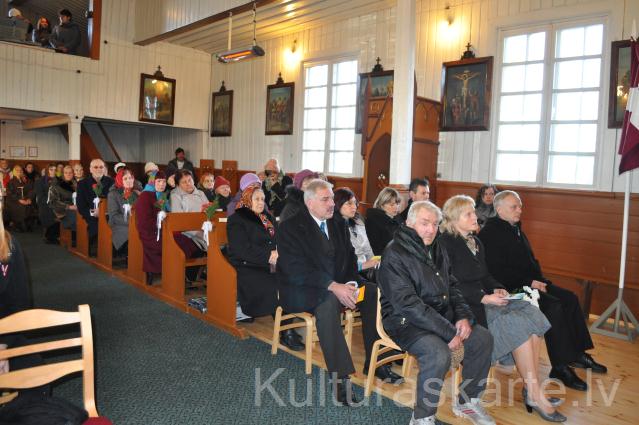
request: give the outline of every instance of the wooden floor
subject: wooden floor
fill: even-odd
[[[585,370],[577,370],[578,374],[588,382],[590,390],[584,393],[567,388],[563,394],[555,383],[549,384],[547,388],[555,391],[552,395],[565,399],[564,403],[558,410],[568,418],[566,424],[593,425],[639,425],[639,408],[637,404],[639,389],[639,340],[633,343],[593,334],[595,349],[591,351],[595,359],[608,367],[608,373],[604,375],[591,374],[588,377]],[[518,373],[514,370],[511,374],[495,369],[494,373],[495,381],[489,384],[483,398],[491,415],[499,425],[541,424],[545,422],[535,414],[528,414],[524,409],[521,396],[521,381]],[[414,367],[409,380],[404,384],[397,387],[377,381],[376,391],[402,405],[412,406],[414,401],[415,378],[418,370]],[[254,323],[241,325],[250,335],[270,345],[273,328],[273,320],[269,316],[257,319]],[[352,378],[355,383],[364,386],[366,376],[362,372],[364,357],[361,328],[356,328],[353,339],[353,358],[357,372]],[[455,424],[469,424],[469,421],[455,417],[451,410],[450,385],[450,373],[447,377],[444,393],[438,413],[439,418]],[[547,378],[551,367],[544,347],[541,362],[541,378]],[[315,345],[313,357],[314,364],[321,367],[326,367],[318,344]],[[303,360],[303,353],[282,349],[296,356]]]

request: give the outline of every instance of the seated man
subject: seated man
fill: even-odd
[[[421,201],[425,201],[429,200],[430,195],[430,191],[429,184],[428,180],[424,178],[415,178],[410,181],[409,187],[409,199],[406,208],[400,213],[401,221],[404,222],[406,221],[409,210],[413,202]]]
[[[97,210],[95,209],[94,198],[100,198],[105,199],[110,189],[114,182],[112,178],[106,175],[106,167],[104,162],[100,159],[93,159],[90,164],[90,175],[77,184],[77,197],[76,201],[77,209],[87,223],[87,227],[90,244],[89,250],[91,256],[95,256],[97,252],[98,218]]]
[[[401,348],[417,358],[419,367],[416,392],[416,402],[410,425],[446,424],[435,417],[443,383],[451,362],[451,352],[464,347],[463,378],[459,399],[453,407],[454,414],[470,419],[474,424],[487,425],[496,423],[482,408],[480,397],[484,389],[491,362],[493,339],[488,330],[479,325],[471,326],[474,317],[456,285],[458,281],[449,273],[450,265],[446,253],[435,239],[441,218],[441,210],[429,201],[418,201],[411,204],[406,223],[401,225],[384,251],[377,281],[382,293],[381,301],[383,324],[388,334]]]
[[[490,274],[505,286],[508,291],[513,292],[525,285],[540,291],[539,307],[553,327],[544,335],[552,367],[549,377],[558,379],[571,388],[583,391],[587,390],[587,384],[576,375],[569,365],[581,368],[588,368],[597,373],[607,373],[606,367],[597,363],[585,351],[594,348],[578,299],[574,293],[555,285],[544,277],[539,263],[535,257],[531,246],[521,227],[522,201],[515,191],[504,190],[496,195],[493,202],[497,216],[488,219],[478,236],[486,248],[486,259]]]
[[[369,329],[374,332],[376,297],[374,286],[365,285],[364,300],[358,303],[356,287],[345,283],[352,281],[359,282],[363,281],[357,271],[357,261],[345,222],[333,220],[334,203],[331,183],[316,179],[310,182],[304,193],[305,207],[280,225],[277,240],[278,256],[277,267],[280,305],[286,312],[309,312],[315,315],[318,336],[328,371],[335,382],[334,389],[337,402],[343,405],[352,405],[358,402],[352,392],[349,376],[356,371],[342,331],[340,316],[343,308],[361,309],[364,338],[376,338],[376,333],[370,336]]]

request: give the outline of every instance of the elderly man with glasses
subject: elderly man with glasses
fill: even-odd
[[[110,188],[114,182],[112,178],[106,175],[106,167],[104,162],[100,159],[93,159],[90,164],[90,175],[79,182],[77,186],[77,193],[76,204],[78,210],[88,225],[88,234],[90,242],[89,253],[92,257],[96,255],[98,228],[97,210],[95,207],[94,198],[106,198]]]

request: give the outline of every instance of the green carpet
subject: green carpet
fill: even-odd
[[[319,384],[327,379],[323,371],[314,366],[312,378],[306,379],[303,361],[286,353],[270,356],[270,346],[252,338],[241,341],[197,319],[175,309],[100,271],[57,246],[44,245],[36,233],[18,235],[26,255],[31,276],[35,307],[70,311],[85,303],[91,306],[95,342],[97,402],[99,412],[117,424],[366,424],[408,424],[412,411],[375,394],[362,406],[355,408],[333,406],[331,396]],[[53,393],[81,405],[81,379],[78,375],[54,386]],[[272,393],[266,383],[271,375],[280,372],[271,382]],[[264,391],[257,391],[258,379],[263,385]],[[358,387],[356,392],[363,398],[362,389]]]

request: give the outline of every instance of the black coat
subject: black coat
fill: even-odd
[[[370,244],[375,255],[382,255],[382,253],[391,240],[400,223],[397,219],[389,217],[382,209],[376,208],[369,208],[366,213],[366,218],[365,223],[366,231]]]
[[[28,283],[28,276],[22,249],[17,239],[11,238],[10,256],[7,262],[2,262],[3,271],[0,275],[0,319],[8,316],[14,313],[31,308],[31,298]]]
[[[97,181],[90,175],[89,175],[77,183],[77,191],[76,204],[79,212],[87,223],[88,225],[88,233],[90,237],[98,235],[98,218],[90,216],[90,209],[94,208],[93,200],[97,196],[93,190],[93,185]],[[103,176],[101,179],[102,189],[100,198],[106,198],[110,189],[114,182],[112,178],[108,176]]]
[[[35,189],[36,202],[38,210],[38,216],[43,227],[49,227],[56,223],[56,218],[52,210],[48,204],[48,193],[51,185],[55,184],[55,178],[52,179],[48,177],[43,177],[36,180],[34,185]]]
[[[177,160],[177,158],[175,158],[170,161],[169,162],[166,169],[166,176],[169,177],[173,175],[179,170]],[[185,169],[190,171],[194,177],[195,179],[195,170],[192,162],[186,159],[185,158],[184,163],[182,169]]]
[[[407,249],[399,243],[396,237],[384,251],[380,268],[377,274],[378,284],[382,292],[381,302],[383,326],[396,343],[405,349],[423,335],[434,334],[449,343],[456,335],[455,323],[460,320],[467,319],[472,322],[474,317],[457,286],[457,280],[451,273],[449,260],[445,251],[436,240],[431,246],[432,260],[428,265],[415,253]],[[404,226],[399,232],[412,232],[414,237],[419,238],[415,231]],[[422,241],[421,246],[425,248]]]
[[[277,305],[277,282],[276,275],[271,273],[268,261],[272,250],[276,250],[276,237],[270,235],[256,214],[247,208],[239,208],[228,220],[227,226],[228,238],[228,251],[230,263],[237,269],[238,298],[243,312],[249,316],[256,317],[273,314]],[[270,214],[265,213],[275,227],[276,222]]]
[[[497,216],[489,219],[478,235],[486,250],[486,260],[490,274],[506,287],[510,293],[524,286],[530,286],[533,280],[537,280],[551,284],[548,280],[543,277],[540,265],[535,257],[530,244],[521,227],[521,222],[514,226]]]
[[[281,182],[275,183],[268,191],[266,187],[266,179],[262,184],[262,189],[265,195],[265,200],[266,204],[275,217],[279,217],[280,216],[285,205],[286,192],[286,188],[293,183],[292,179],[288,176],[284,175]]]
[[[467,303],[470,307],[476,319],[477,323],[487,328],[487,321],[484,306],[481,301],[484,296],[493,293],[495,289],[505,289],[488,271],[485,256],[485,249],[480,240],[474,236],[478,249],[477,255],[473,255],[467,245],[465,240],[460,236],[444,232],[438,238],[439,243],[444,247],[448,255],[451,267],[451,271],[458,281],[458,287]]]
[[[291,184],[286,189],[286,195],[285,204],[283,208],[279,217],[280,219],[280,223],[297,214],[305,207],[303,196],[304,196],[304,192]]]
[[[277,276],[280,289],[280,303],[286,312],[313,311],[324,299],[329,292],[327,288],[332,282],[345,283],[349,281],[356,281],[361,283],[362,279],[357,272],[357,261],[348,230],[344,221],[332,218],[326,221],[329,235],[328,240],[307,209],[303,208],[295,215],[280,224],[277,241],[279,256],[277,266]]]

